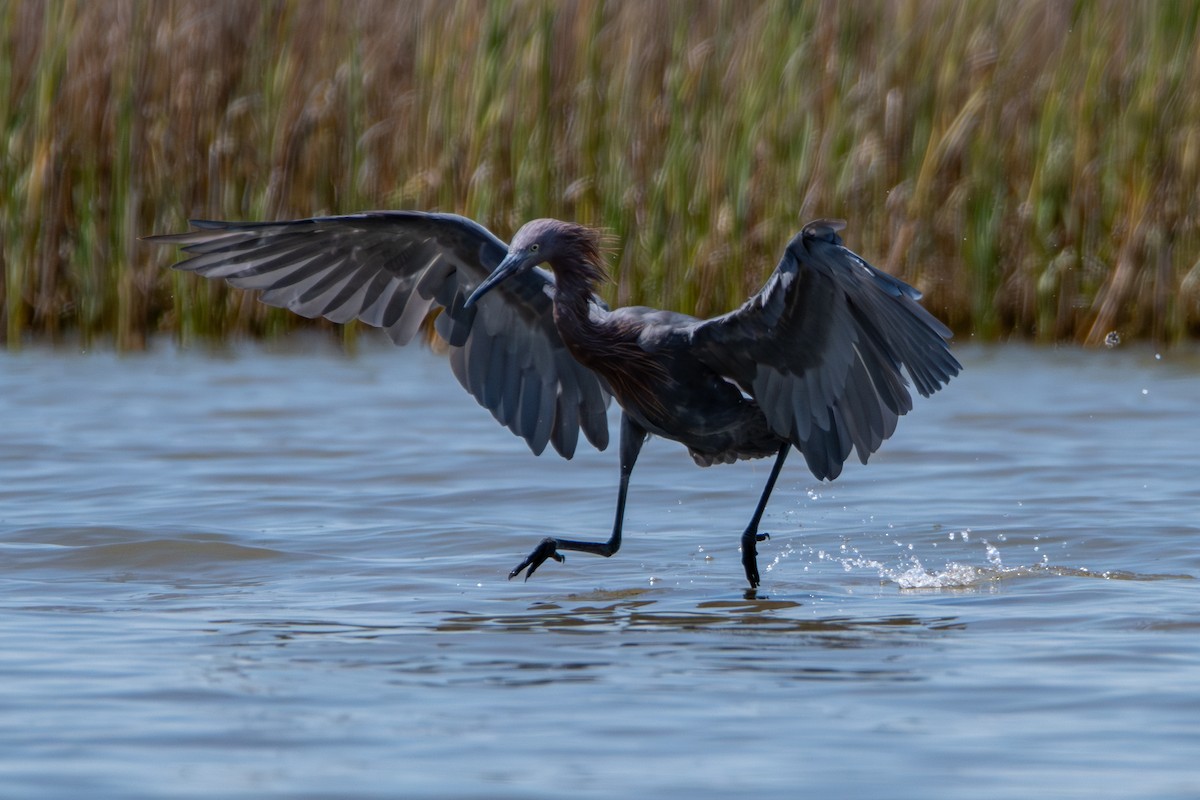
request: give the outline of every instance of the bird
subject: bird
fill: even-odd
[[[758,528],[789,451],[796,448],[817,480],[835,480],[853,449],[864,465],[914,404],[909,385],[926,398],[940,389],[963,368],[949,348],[952,332],[919,303],[921,292],[848,250],[840,236],[844,221],[821,219],[808,223],[792,238],[762,288],[733,311],[705,319],[679,312],[638,306],[610,308],[596,292],[609,279],[602,230],[553,218],[528,221],[507,244],[480,223],[456,214],[413,211],[375,211],[274,222],[191,221],[191,231],[145,237],[153,243],[178,246],[189,257],[171,266],[259,293],[260,302],[341,324],[356,319],[384,330],[396,345],[410,344],[428,317],[448,348],[450,368],[462,386],[538,456],[549,446],[567,460],[574,456],[581,435],[599,451],[609,446],[608,406],[613,399],[619,406],[619,486],[610,538],[594,542],[547,535],[507,576],[528,579],[547,561],[565,562],[564,550],[610,557],[620,550],[630,477],[645,441],[652,435],[681,443],[700,467],[774,456],[768,477],[748,524],[740,536],[741,561],[751,593],[761,585],[756,546],[770,537]]]

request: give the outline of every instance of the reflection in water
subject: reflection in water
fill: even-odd
[[[396,681],[421,686],[491,685],[514,688],[556,684],[606,682],[617,670],[636,683],[686,681],[687,676],[738,675],[785,681],[872,681],[909,682],[923,679],[903,663],[882,664],[870,654],[880,650],[936,642],[947,632],[966,629],[954,616],[921,618],[903,614],[858,619],[844,616],[806,618],[807,605],[793,601],[709,600],[688,609],[672,609],[642,591],[594,592],[532,602],[521,612],[422,611],[396,625],[365,625],[313,619],[222,619],[206,629],[236,651],[260,654],[272,647],[285,662],[309,661],[313,647],[338,646],[341,669],[383,669]],[[550,633],[562,636],[528,639],[530,633]],[[851,651],[862,651],[863,657],[847,658]]]
[[[514,633],[544,631],[575,634],[652,633],[726,633],[764,635],[802,635],[836,637],[840,646],[851,646],[857,635],[873,639],[901,631],[916,633],[936,633],[960,627],[953,616],[924,618],[901,614],[859,619],[844,616],[818,617],[800,616],[806,605],[800,602],[777,600],[704,600],[688,611],[663,607],[655,600],[635,597],[643,592],[622,592],[572,595],[556,601],[535,601],[522,612],[454,611],[418,611],[399,624],[364,625],[327,620],[227,619],[213,621],[214,628],[235,639],[266,636],[279,642],[308,637],[341,637],[349,639],[370,639],[388,635],[430,633]],[[599,594],[623,595],[627,598],[601,601]]]
[[[539,608],[523,614],[494,615],[469,613],[448,616],[435,626],[437,631],[452,632],[495,630],[523,631],[536,629],[560,631],[601,633],[614,630],[633,631],[641,630],[694,632],[699,631],[734,630],[746,633],[770,634],[805,634],[826,635],[856,633],[873,635],[900,627],[915,627],[931,630],[944,627],[951,619],[923,620],[905,616],[860,620],[845,618],[811,619],[763,614],[751,608],[730,608],[726,614],[711,610],[680,611],[655,610],[650,602],[625,602],[603,606],[585,605],[556,608]]]

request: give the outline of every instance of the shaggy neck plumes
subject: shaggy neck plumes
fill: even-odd
[[[557,245],[555,254],[547,262],[554,272],[559,294],[589,296],[599,284],[610,280],[603,258],[602,237],[599,231],[583,226],[559,221],[556,226]]]

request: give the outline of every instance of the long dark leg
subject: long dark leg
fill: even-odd
[[[742,561],[746,575],[752,589],[759,587],[760,577],[757,565],[757,557],[756,543],[769,538],[769,534],[758,534],[758,527],[773,489],[790,448],[790,444],[785,442],[779,451],[753,516],[741,538]]]
[[[627,491],[630,475],[647,435],[645,431],[622,413],[620,440],[620,480],[616,511],[612,534],[606,542],[579,541],[550,537],[543,539],[529,556],[510,572],[509,580],[528,568],[525,577],[526,581],[542,563],[551,558],[561,563],[566,558],[557,551],[562,550],[580,551],[608,557],[616,553],[620,548]]]

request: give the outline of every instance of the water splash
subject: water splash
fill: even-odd
[[[793,545],[789,542],[785,542],[771,561],[763,570],[769,572],[779,565],[783,558],[787,558],[795,552]]]
[[[970,590],[994,586],[1002,581],[1017,578],[1046,576],[1141,581],[1193,579],[1192,575],[1174,574],[1143,574],[1120,570],[1093,571],[1085,567],[1069,567],[1050,564],[1048,556],[1043,554],[1040,562],[1030,565],[1005,566],[998,547],[982,538],[987,566],[980,566],[950,561],[939,568],[926,566],[915,554],[893,566],[864,556],[858,550],[843,544],[837,554],[822,550],[815,552],[816,559],[838,563],[847,572],[866,569],[875,571],[883,582],[893,583],[903,590]],[[965,542],[969,536],[968,531],[958,532]]]
[[[992,579],[989,569],[949,561],[940,569],[929,569],[917,556],[912,556],[898,566],[891,566],[877,560],[856,556],[838,559],[846,572],[862,569],[875,570],[882,581],[895,583],[900,589],[958,589],[975,588]]]
[[[980,540],[984,548],[987,566],[979,566],[950,561],[940,568],[928,567],[916,554],[892,566],[864,556],[857,550],[843,544],[838,555],[819,550],[817,557],[822,560],[829,560],[839,563],[846,572],[862,569],[874,570],[883,581],[893,583],[905,590],[974,589],[993,584],[1001,580],[1049,571],[1048,565],[1005,567],[999,549],[987,540]],[[949,534],[950,539],[960,538],[964,543],[970,541],[970,529]]]

